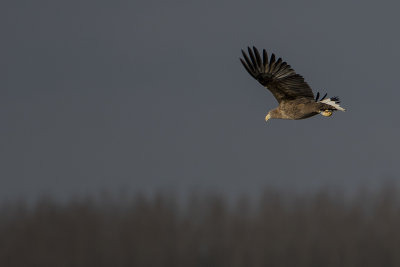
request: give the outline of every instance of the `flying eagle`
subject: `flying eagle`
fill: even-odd
[[[262,60],[258,50],[254,46],[252,51],[248,46],[248,55],[242,50],[244,60],[240,58],[241,62],[249,74],[266,88],[270,90],[279,103],[278,107],[269,111],[265,118],[266,122],[270,119],[289,119],[293,120],[304,119],[319,114],[328,117],[336,110],[345,111],[339,104],[340,102],[338,97],[326,98],[327,93],[320,99],[319,91],[315,97],[309,85],[305,82],[303,77],[295,72],[289,65],[280,58],[277,61],[273,53],[268,61],[267,51],[263,48]]]

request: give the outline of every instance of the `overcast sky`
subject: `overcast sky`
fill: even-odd
[[[200,189],[223,192],[227,194],[254,193],[264,186],[306,190],[326,186],[349,188],[389,178],[399,178],[399,101],[400,96],[398,63],[400,59],[399,4],[394,1],[252,1],[167,1],[163,0],[137,1],[17,1],[5,0],[0,5],[0,123],[0,195],[2,199],[50,194],[61,197],[107,190],[149,191],[162,189],[182,192]],[[339,96],[346,110],[327,118],[318,116],[298,121],[274,120],[264,123],[266,113],[278,105],[272,94],[250,77],[239,62],[240,50],[249,45],[264,48],[282,58],[304,77],[314,91],[328,92],[330,96]]]

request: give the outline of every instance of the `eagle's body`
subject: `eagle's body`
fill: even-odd
[[[329,105],[321,102],[316,102],[314,98],[311,99],[302,97],[303,98],[298,98],[293,100],[287,101],[281,101],[277,108],[270,111],[271,118],[286,119],[290,119],[295,120],[308,118],[318,114],[322,111],[329,110],[333,108]]]
[[[310,86],[304,81],[303,77],[299,75],[285,62],[284,63],[280,57],[276,62],[274,53],[268,61],[267,51],[263,50],[263,60],[257,49],[253,46],[253,51],[248,47],[249,58],[242,49],[244,60],[240,59],[243,65],[250,75],[270,90],[279,103],[278,107],[268,112],[265,119],[268,120],[271,118],[280,119],[288,119],[295,120],[308,118],[315,115],[320,114],[324,116],[331,116],[333,111],[338,110],[345,111],[339,104],[339,97],[334,97],[325,99],[325,96],[319,99],[319,92],[315,98]]]

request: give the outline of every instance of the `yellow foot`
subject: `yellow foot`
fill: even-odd
[[[332,115],[332,111],[330,110],[325,110],[321,112],[321,115],[328,117]]]

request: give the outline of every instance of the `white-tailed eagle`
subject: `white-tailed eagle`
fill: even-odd
[[[332,115],[333,111],[339,110],[344,111],[346,110],[339,105],[340,102],[338,97],[326,98],[326,94],[319,100],[320,94],[314,95],[311,89],[302,76],[298,74],[285,62],[279,57],[276,61],[274,53],[269,59],[266,51],[264,48],[261,59],[259,51],[254,46],[252,51],[248,46],[248,55],[242,50],[244,59],[240,58],[241,62],[249,74],[266,88],[270,90],[279,103],[278,107],[269,111],[265,118],[266,122],[270,119],[288,119],[295,120],[308,118],[315,115],[320,114],[327,117]]]

